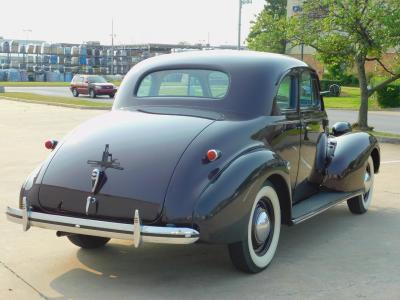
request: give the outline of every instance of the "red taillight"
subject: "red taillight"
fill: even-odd
[[[50,150],[52,150],[56,147],[58,142],[54,140],[47,140],[45,143],[45,147]]]
[[[213,149],[211,149],[207,151],[207,156],[206,154],[208,161],[210,161],[211,162],[217,160],[220,156],[221,152],[217,150]]]

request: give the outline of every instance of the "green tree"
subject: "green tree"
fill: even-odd
[[[287,29],[287,23],[286,10],[287,0],[267,0],[264,8],[261,13],[257,15],[256,21],[252,22],[251,29],[247,39],[249,49],[260,51],[265,51],[279,53],[285,53],[287,41],[286,37]]]
[[[376,91],[399,78],[400,78],[400,71],[391,69],[382,62],[383,55],[390,49],[397,49],[399,55],[400,35],[400,0],[307,0],[302,9],[302,13],[289,19],[288,35],[293,45],[304,43],[316,49],[319,57],[324,63],[331,64],[345,63],[355,66],[358,74],[361,96],[361,101],[358,118],[358,126],[363,130],[368,129],[368,98]],[[366,72],[366,61],[377,61],[387,73],[390,78],[372,88],[368,87]]]

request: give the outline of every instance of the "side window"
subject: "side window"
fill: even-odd
[[[210,89],[210,90],[212,97],[218,98],[223,97],[226,95],[229,85],[229,80],[228,76],[224,73],[215,71],[209,73],[208,78],[208,82]]]
[[[280,83],[276,97],[276,102],[277,106],[281,109],[290,109],[295,108],[295,104],[292,98],[292,76],[287,76]]]
[[[320,103],[319,102],[319,98],[317,94],[317,86],[316,79],[307,71],[306,71],[301,74],[300,78],[299,87],[299,91],[300,107],[303,108],[308,108],[319,107]]]

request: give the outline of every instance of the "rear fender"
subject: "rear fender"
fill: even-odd
[[[286,162],[282,160],[271,151],[263,150],[252,152],[238,158],[220,173],[218,177],[210,183],[200,196],[195,206],[193,214],[193,226],[199,230],[200,234],[200,238],[203,242],[220,243],[231,243],[243,240],[246,236],[247,227],[249,215],[256,195],[265,182],[270,177],[274,176],[275,180],[278,175],[285,183],[287,188],[290,186],[289,181],[289,173]],[[287,201],[290,201],[290,192],[289,195]],[[284,206],[292,205],[288,203]]]
[[[375,137],[365,132],[354,132],[335,137],[330,137],[328,142],[334,142],[330,144],[336,144],[333,154],[330,158],[330,162],[326,170],[326,175],[322,185],[327,188],[338,191],[351,192],[362,190],[364,187],[364,181],[363,181],[366,164],[369,156],[373,156],[375,168],[375,173],[379,167],[380,156],[379,151],[379,145]]]

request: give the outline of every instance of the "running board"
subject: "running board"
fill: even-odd
[[[357,196],[361,194],[361,192],[352,193],[340,192],[325,192],[325,191],[314,195],[307,199],[301,201],[294,205],[292,209],[292,217],[291,224],[294,225],[298,224],[314,216],[319,214],[336,205]]]

